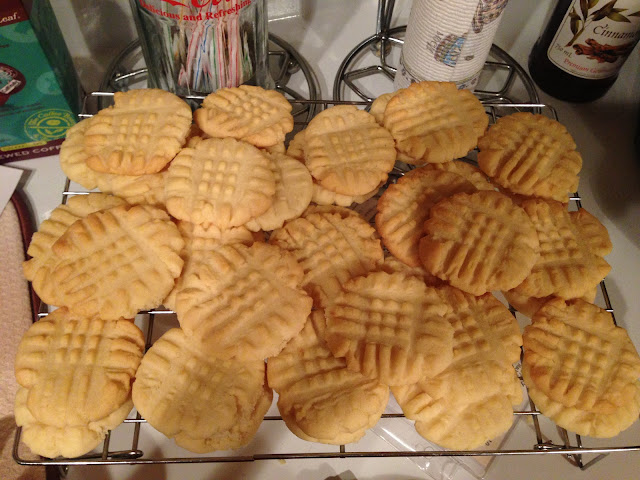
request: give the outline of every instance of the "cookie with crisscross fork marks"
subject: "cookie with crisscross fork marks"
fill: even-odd
[[[17,382],[26,389],[24,404],[35,421],[26,420],[28,424],[39,424],[55,429],[66,429],[70,438],[57,447],[79,455],[93,448],[106,433],[106,429],[114,427],[121,422],[130,410],[130,386],[143,354],[144,337],[141,331],[130,321],[124,319],[107,321],[96,318],[89,319],[77,316],[65,308],[60,308],[33,324],[21,340],[15,362],[15,371]],[[107,428],[92,428],[98,423],[110,417]],[[37,437],[47,434],[44,427],[33,434]],[[73,430],[79,430],[78,445],[73,439]],[[123,415],[110,416],[120,410],[126,410]],[[37,452],[39,442],[36,437],[35,448]]]
[[[160,172],[175,156],[184,144],[192,122],[191,109],[188,104],[174,94],[158,89],[138,89],[125,92],[116,92],[114,96],[115,105],[99,111],[90,121],[84,136],[84,142],[87,154],[86,164],[92,169],[99,172],[128,175],[139,175]]]
[[[206,255],[199,256],[201,263],[192,265],[183,280],[182,290],[176,295],[175,306],[180,324],[185,331],[199,338],[209,348],[210,354],[223,358],[235,358],[243,360],[263,359],[278,354],[287,342],[302,329],[312,306],[312,299],[300,288],[304,274],[292,254],[276,246],[257,242],[250,247],[240,244],[223,245]]]
[[[221,245],[231,243],[242,243],[248,246],[255,241],[254,234],[245,227],[236,227],[222,230],[211,224],[194,224],[190,222],[182,221],[178,221],[177,225],[181,235],[185,243],[180,255],[184,262],[184,265],[179,278],[177,279],[174,287],[169,294],[163,301],[164,306],[171,309],[175,309],[175,301],[177,293],[182,289],[184,279],[191,270],[191,265],[197,265],[205,261],[210,253]]]
[[[364,276],[356,277],[344,283],[342,290],[327,309],[327,344],[334,355],[345,358],[349,369],[377,379],[386,385],[405,385],[414,383],[424,377],[437,375],[449,365],[452,359],[453,328],[445,318],[453,310],[435,288],[427,286],[417,278],[399,273],[374,272]]]
[[[579,435],[600,438],[610,438],[615,436],[632,425],[637,420],[640,413],[640,380],[635,383],[635,397],[630,401],[619,407],[612,413],[604,413],[581,409],[577,407],[568,407],[551,399],[535,386],[530,373],[531,368],[523,363],[522,368],[523,381],[527,384],[528,393],[536,408],[544,415],[550,418],[559,426]]]
[[[309,124],[305,131],[304,142],[305,163],[316,181],[323,187],[342,195],[365,195],[371,192],[386,180],[395,163],[396,153],[392,137],[389,132],[375,122],[375,118],[370,114],[351,105],[339,105],[327,109],[318,114]]]
[[[579,299],[566,301],[559,299],[554,299],[545,304],[532,318],[532,324],[524,329],[524,352],[523,366],[527,366],[533,386],[553,401],[566,406],[597,413],[610,414],[633,401],[637,393],[637,384],[640,373],[640,358],[625,330],[614,325],[611,315],[605,310]]]
[[[473,193],[477,190],[472,184],[461,176],[454,173],[432,170],[424,167],[412,170],[404,175],[394,184],[389,185],[380,198],[377,204],[377,213],[375,219],[377,229],[381,236],[384,244],[394,256],[410,266],[417,266],[421,265],[418,249],[420,239],[423,235],[423,225],[429,214],[430,208],[440,200],[459,192]]]
[[[439,288],[454,309],[447,319],[454,329],[453,360],[447,369],[433,378],[424,378],[413,385],[393,387],[392,391],[407,417],[416,421],[416,428],[422,436],[445,447],[455,449],[472,449],[506,431],[513,423],[513,406],[522,402],[522,390],[512,364],[519,359],[522,338],[518,324],[507,308],[489,293],[479,297],[472,296],[452,287],[445,286]]]
[[[354,276],[363,275],[372,270],[383,261],[383,251],[374,229],[357,213],[341,207],[310,207],[310,213],[304,213],[302,217],[288,222],[281,228],[273,231],[269,241],[293,253],[304,272],[303,287],[313,299],[316,306],[327,306],[340,290],[343,283]]]
[[[520,112],[500,118],[478,142],[478,164],[481,170],[491,178],[493,182],[515,193],[551,199],[567,203],[569,194],[576,191],[579,181],[578,174],[582,166],[582,158],[576,150],[576,144],[564,126],[558,122],[543,115],[536,115],[524,112]]]
[[[543,297],[554,295],[567,299],[581,297],[598,285],[610,271],[611,267],[601,256],[611,251],[611,243],[606,229],[598,220],[583,209],[577,212],[568,212],[564,204],[554,201],[539,199],[529,199],[522,202],[522,207],[534,224],[539,241],[539,256],[530,273],[513,291],[517,294],[534,297]]]
[[[269,155],[272,161],[271,166],[275,181],[275,195],[271,206],[261,215],[249,221],[246,225],[248,229],[255,232],[260,230],[270,231],[281,227],[286,220],[298,217],[308,206],[312,198],[313,188],[312,178],[307,168],[298,161],[284,154],[274,153]]]
[[[194,118],[198,126],[207,134],[213,137],[220,138],[228,137],[238,139],[259,147],[269,147],[284,141],[286,134],[293,129],[293,118],[291,114],[292,107],[288,100],[280,93],[274,90],[266,90],[257,86],[244,85],[237,87],[220,89],[208,95],[202,102],[202,107],[194,112]]]
[[[126,205],[91,214],[75,222],[52,246],[52,251],[55,256],[51,268],[37,273],[33,281],[34,289],[45,302],[52,305],[67,306],[79,314],[88,316],[99,315],[103,319],[132,318],[139,310],[157,307],[170,291],[183,266],[183,262],[179,255],[184,243],[177,228],[163,210],[144,205],[132,206]]]
[[[246,143],[228,139],[207,139],[197,144],[195,148],[184,148],[169,167],[166,186],[166,208],[173,217],[195,223],[212,223],[221,228],[239,226],[264,213],[272,204],[276,190],[275,179],[271,164],[272,160],[256,148]]]
[[[383,119],[384,125],[392,134],[398,151],[412,159],[411,163],[442,163],[464,156],[477,145],[478,139],[484,132],[488,124],[488,117],[480,101],[468,90],[458,90],[452,82],[425,82],[412,84],[392,97],[385,108]]]
[[[431,207],[429,219],[424,224],[424,237],[420,240],[419,255],[424,267],[432,274],[469,293],[480,295],[488,291],[504,289],[505,285],[518,286],[530,272],[538,257],[538,240],[533,224],[524,211],[503,194],[490,191],[481,191],[471,194],[459,193],[442,200]]]
[[[132,392],[132,396],[135,407],[150,424],[169,438],[174,438],[178,445],[193,452],[200,453],[237,448],[250,443],[272,402],[272,390],[266,386],[264,359],[247,362],[217,359],[182,330],[177,328],[170,330],[157,340],[145,355],[138,370]]]
[[[292,431],[303,439],[330,444],[341,444],[355,442],[364,435],[366,430],[376,424],[387,405],[389,388],[375,380],[348,370],[344,359],[334,357],[324,340],[326,326],[323,310],[314,310],[300,334],[292,339],[278,356],[269,358],[267,365],[267,375],[269,386],[279,392],[278,407],[283,418]]]
[[[90,156],[85,147],[85,139],[84,135],[93,119],[89,118],[82,121],[72,127],[69,131],[61,147],[60,156],[60,166],[69,179],[81,185],[90,191],[97,187],[101,192],[113,194],[124,199],[130,204],[139,204],[164,205],[164,189],[166,170],[143,175],[127,175],[115,174],[93,171],[87,164],[87,160]]]
[[[92,213],[117,206],[127,204],[120,198],[102,193],[91,193],[87,195],[79,195],[69,198],[66,203],[55,208],[48,219],[42,222],[37,232],[33,235],[27,252],[31,259],[23,263],[23,271],[26,279],[32,281],[40,269],[49,269],[56,255],[50,250],[53,245],[75,221]]]

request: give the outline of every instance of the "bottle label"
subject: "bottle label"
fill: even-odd
[[[615,76],[640,37],[640,2],[636,0],[615,0],[611,1],[589,0],[576,0],[569,7],[547,51],[548,59],[561,69],[575,76],[587,79],[599,79]]]

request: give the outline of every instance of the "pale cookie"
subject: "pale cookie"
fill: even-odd
[[[452,287],[441,287],[440,291],[447,297],[447,301],[454,307],[447,319],[454,329],[453,360],[447,369],[433,378],[424,378],[413,385],[393,387],[392,390],[406,417],[415,420],[418,433],[429,440],[447,448],[459,450],[472,449],[508,430],[513,421],[513,405],[518,405],[522,400],[522,389],[512,364],[519,360],[522,340],[518,324],[507,308],[489,293],[477,298]]]
[[[282,153],[278,154],[270,154],[272,171],[275,179],[275,192],[272,204],[264,213],[246,223],[246,227],[252,231],[270,231],[282,227],[285,221],[299,216],[308,206],[311,200],[313,191],[313,184],[311,176],[306,167],[298,161]]]
[[[304,153],[305,134],[305,130],[297,132],[289,143],[286,153],[289,156],[303,163],[305,158]]]
[[[326,342],[335,357],[345,357],[348,368],[373,378],[387,385],[406,385],[415,383],[425,376],[435,376],[446,368],[452,360],[453,328],[445,318],[453,311],[436,289],[426,286],[422,280],[399,273],[374,272],[367,275],[353,278],[343,284],[342,290],[326,310],[327,323]]]
[[[68,425],[61,427],[44,423],[35,418],[27,406],[28,390],[18,386],[14,408],[16,424],[22,428],[20,440],[35,454],[48,458],[64,457],[72,458],[87,454],[103,442],[108,432],[123,423],[133,408],[133,403],[130,398],[120,407],[108,416],[95,421],[90,421],[83,425]]]
[[[323,187],[317,183],[313,182],[312,198],[311,201],[318,205],[336,205],[345,207],[349,207],[353,204],[361,204],[373,197],[377,194],[381,185],[380,185],[372,191],[364,195],[345,195],[334,192]]]
[[[330,302],[341,290],[341,285],[354,276],[363,275],[372,270],[383,261],[383,251],[374,229],[358,214],[342,207],[311,207],[300,218],[287,222],[283,227],[272,232],[269,242],[292,252],[304,271],[304,276],[302,286],[313,299],[316,306],[327,306]]]
[[[524,315],[530,318],[547,302],[555,297],[553,296],[541,297],[531,297],[524,295],[518,293],[514,288],[513,290],[503,291],[502,293],[511,306]],[[595,286],[589,290],[580,298],[586,302],[593,303],[597,294],[598,286]]]
[[[32,258],[23,263],[23,272],[27,280],[33,281],[38,271],[42,269],[49,270],[56,255],[50,250],[53,245],[75,221],[92,213],[117,206],[127,204],[123,199],[102,193],[91,193],[87,195],[78,195],[68,198],[67,203],[55,208],[48,219],[42,222],[38,230],[32,237],[27,253]]]
[[[174,94],[158,89],[140,89],[114,93],[114,106],[101,110],[93,117],[85,133],[84,141],[87,154],[86,164],[95,171],[115,174],[132,175],[139,175],[159,172],[170,162],[184,145],[192,122],[191,109],[188,104]]]
[[[239,226],[264,213],[271,206],[276,190],[274,174],[272,170],[272,160],[259,150],[251,145],[228,138],[203,140],[194,148],[184,148],[174,160],[169,168],[166,183],[166,204],[168,212],[176,218],[196,223],[212,223],[221,228]]]
[[[436,276],[465,291],[477,295],[493,290],[505,290],[518,286],[530,272],[538,257],[538,239],[532,223],[526,213],[503,194],[490,191],[480,191],[472,194],[460,193],[442,200],[431,208],[430,217],[424,224],[425,236],[420,240],[419,255],[425,269]]]
[[[398,150],[418,163],[441,163],[465,156],[469,151],[476,147],[479,138],[484,132],[488,124],[488,117],[480,101],[468,90],[458,90],[454,83],[440,82],[421,82],[413,84],[390,99],[384,112],[384,126],[391,132]]]
[[[51,450],[62,449],[58,454],[78,456],[94,448],[102,439],[107,430],[120,424],[131,409],[130,398],[130,386],[143,354],[144,346],[144,335],[131,321],[122,319],[107,321],[96,318],[90,319],[77,316],[65,308],[59,308],[30,327],[19,344],[15,364],[16,381],[25,389],[23,400],[19,401],[29,413],[23,424],[34,428],[33,451],[41,451],[45,448],[37,438],[48,428],[59,433],[54,436],[61,445],[51,444]],[[62,442],[65,430],[71,438]]]
[[[38,272],[32,282],[35,290],[43,301],[51,305],[67,306],[79,314],[87,316],[99,315],[103,319],[131,318],[140,310],[157,307],[170,291],[183,266],[183,262],[179,255],[184,243],[176,227],[164,211],[150,206],[130,206],[126,205],[91,214],[75,222],[52,246],[52,253],[56,257],[49,271]]]
[[[543,115],[519,112],[501,118],[489,128],[485,136],[479,140],[478,164],[481,170],[491,178],[493,182],[515,193],[553,199],[567,204],[569,194],[575,192],[578,186],[578,174],[582,165],[582,158],[576,150],[575,142],[562,124]]]
[[[88,155],[85,148],[85,143],[84,136],[93,118],[87,118],[77,123],[67,131],[66,137],[61,146],[59,158],[61,169],[70,180],[79,184],[90,191],[98,187],[97,178],[100,174],[88,167],[86,162]]]
[[[401,273],[405,275],[414,277],[423,281],[428,286],[436,286],[444,284],[443,281],[429,273],[421,266],[412,267],[392,256],[385,256],[384,261],[379,267],[379,270],[390,274],[395,273]]]
[[[184,265],[180,275],[176,281],[175,286],[167,296],[162,303],[165,307],[175,310],[175,301],[177,293],[183,288],[183,280],[191,270],[191,266],[206,262],[211,251],[216,249],[221,245],[231,243],[242,243],[249,246],[255,241],[253,234],[245,227],[238,227],[222,230],[214,225],[208,224],[195,224],[183,221],[178,221],[177,225],[181,235],[185,242],[183,249],[181,250],[180,257],[183,259]]]
[[[377,205],[377,213],[375,219],[376,227],[386,248],[397,258],[410,266],[417,266],[421,265],[418,249],[420,239],[423,235],[423,225],[429,214],[430,208],[440,200],[460,192],[473,193],[477,190],[469,181],[454,173],[436,171],[422,167],[412,170],[404,175],[394,184],[389,185],[380,198]]]
[[[347,370],[345,359],[334,357],[324,341],[326,325],[322,310],[314,310],[300,334],[292,339],[278,356],[269,358],[267,365],[267,375],[269,386],[279,392],[278,408],[286,423],[297,436],[301,430],[301,438],[329,444],[343,444],[357,441],[364,435],[367,429],[375,425],[381,416],[387,404],[390,388],[358,373]]]
[[[60,155],[61,168],[70,180],[79,184],[89,190],[96,188],[105,193],[110,193],[124,199],[130,204],[137,204],[164,205],[164,192],[166,171],[143,175],[123,175],[97,172],[89,168],[86,162],[89,155],[85,147],[84,133],[90,123],[91,118],[80,122],[70,129],[65,140],[62,145]]]
[[[272,90],[267,90],[256,86],[243,85],[233,88],[224,88],[208,95],[202,102],[202,107],[194,112],[194,118],[199,127],[210,136],[218,138],[224,138],[228,137],[238,139],[259,147],[269,147],[284,141],[286,134],[293,129],[292,107],[288,100],[279,92]]]
[[[273,154],[278,154],[285,155],[286,153],[286,147],[284,141],[281,142],[275,145],[267,147],[263,147],[260,149],[266,152],[266,153]]]
[[[272,390],[266,386],[264,359],[245,362],[217,359],[180,329],[171,329],[158,339],[145,355],[138,370],[132,392],[133,401],[136,408],[149,424],[187,450],[198,453],[239,448],[249,443],[254,436],[272,402]]]
[[[258,242],[249,247],[239,244],[222,245],[208,255],[205,262],[193,264],[183,280],[183,289],[176,295],[175,308],[181,327],[188,333],[200,339],[209,350],[210,354],[224,359],[235,358],[246,361],[261,359],[278,354],[287,342],[301,330],[311,309],[312,301],[300,286],[303,278],[302,268],[297,264],[293,255],[275,246]]]
[[[464,161],[453,161],[449,162],[428,164],[425,168],[446,171],[457,174],[463,177],[475,186],[479,190],[488,190],[492,191],[496,190],[495,186],[491,184],[489,180],[481,170],[473,165]]]
[[[581,297],[598,285],[610,271],[611,267],[600,255],[593,252],[591,247],[593,243],[598,251],[609,253],[611,244],[607,231],[594,217],[585,212],[568,212],[562,203],[540,199],[527,199],[522,202],[522,207],[533,223],[539,240],[539,256],[530,273],[514,290],[517,294],[534,297],[543,297],[554,295],[567,299]],[[583,232],[588,236],[583,238]]]
[[[100,173],[96,174],[96,182],[100,191],[110,193],[124,199],[128,204],[145,204],[163,207],[165,203],[165,187],[167,172],[166,170],[161,172],[137,176]]]
[[[405,89],[401,89],[394,92],[386,93],[379,96],[372,102],[371,107],[369,111],[374,117],[376,121],[379,125],[384,126],[384,113],[390,99],[398,93]]]
[[[528,393],[536,408],[544,415],[550,418],[559,426],[579,435],[600,438],[610,438],[615,436],[632,425],[637,420],[640,413],[640,381],[634,384],[635,395],[632,400],[619,407],[612,413],[595,412],[574,407],[568,407],[559,402],[553,401],[534,385],[528,365],[523,364],[522,371],[523,379],[528,386]]]
[[[315,180],[323,187],[340,194],[349,195],[365,195],[374,190],[381,182],[385,182],[395,163],[396,153],[391,135],[382,127],[378,125],[372,115],[352,105],[341,105],[328,108],[314,117],[305,131],[304,143],[305,162]]]
[[[532,318],[532,324],[524,329],[524,352],[523,365],[529,369],[530,381],[526,384],[539,390],[551,400],[565,406],[596,413],[611,414],[630,405],[635,401],[640,373],[640,358],[626,331],[614,325],[612,317],[607,311],[581,300],[570,300],[554,299],[545,304]]]

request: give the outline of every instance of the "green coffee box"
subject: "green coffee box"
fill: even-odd
[[[35,0],[28,3],[29,11],[20,0],[1,0],[0,5],[0,164],[15,160],[21,160],[57,154],[68,129],[76,122],[79,105],[79,86],[74,70],[69,73],[70,59],[48,0]],[[67,97],[62,93],[61,84],[67,89]],[[54,69],[48,59],[53,59],[57,62]]]

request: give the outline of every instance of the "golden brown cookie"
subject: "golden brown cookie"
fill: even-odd
[[[162,302],[165,307],[175,310],[175,301],[177,293],[183,288],[183,280],[191,270],[191,266],[207,261],[208,256],[221,245],[231,243],[240,243],[250,246],[255,240],[253,234],[245,227],[238,227],[222,230],[211,224],[195,224],[183,221],[178,221],[177,225],[180,233],[185,242],[184,246],[180,253],[180,257],[184,260],[184,265],[180,275],[176,281],[175,285],[169,294]]]
[[[600,438],[610,438],[615,436],[632,425],[637,420],[640,413],[640,382],[635,383],[635,397],[630,401],[619,407],[612,413],[595,412],[574,407],[568,407],[551,399],[536,387],[532,379],[529,366],[523,364],[522,371],[523,378],[528,387],[529,396],[539,411],[544,415],[550,418],[559,426],[579,435]]]
[[[292,106],[282,94],[274,90],[266,90],[258,86],[242,85],[238,87],[220,89],[208,95],[202,102],[202,107],[194,112],[194,119],[197,124],[204,132],[212,137],[221,138],[235,138],[259,147],[267,147],[275,145],[285,140],[285,135],[293,129],[293,118],[291,114]]]
[[[323,310],[314,310],[300,334],[292,339],[278,356],[269,358],[267,365],[267,376],[269,385],[279,393],[278,408],[283,418],[294,434],[306,439],[322,443],[339,444],[354,442],[361,438],[369,428],[377,423],[387,404],[389,392],[388,387],[362,375],[348,370],[344,359],[334,357],[324,341],[326,325]]]
[[[175,309],[181,326],[188,334],[199,338],[209,350],[210,354],[224,359],[235,358],[245,361],[261,359],[278,354],[289,340],[302,329],[312,306],[312,300],[301,288],[303,272],[292,254],[276,246],[257,242],[250,247],[240,244],[222,245],[203,258],[201,263],[191,265],[183,280],[183,288],[176,294]]]
[[[419,255],[425,269],[434,275],[469,293],[480,295],[492,290],[505,290],[519,285],[530,272],[538,257],[538,239],[533,224],[523,209],[514,204],[506,195],[492,191],[481,191],[471,194],[459,193],[440,201],[430,209],[430,217],[424,224],[425,236],[420,240]]]
[[[453,360],[446,370],[432,378],[424,378],[415,384],[391,388],[395,397],[408,418],[415,420],[418,433],[427,439],[447,448],[458,450],[472,449],[508,430],[513,422],[513,406],[522,402],[522,390],[512,364],[519,360],[522,338],[518,324],[506,307],[489,293],[479,297],[464,293],[452,287],[440,287],[454,311],[446,317],[454,329]]]
[[[484,132],[488,124],[488,118],[484,108],[478,99],[468,90],[458,90],[454,83],[442,82],[418,82],[401,91],[388,101],[384,114],[384,125],[391,133],[395,141],[397,149],[416,163],[441,163],[465,156],[469,151],[476,147],[479,138]]]
[[[568,212],[564,204],[558,202],[539,199],[527,199],[522,202],[522,207],[531,220],[536,230],[539,241],[539,256],[530,273],[514,290],[517,294],[534,297],[544,297],[554,295],[567,299],[581,297],[598,285],[601,280],[609,273],[611,267],[601,256],[592,250],[592,244],[601,253],[609,253],[611,244],[606,228],[587,212]]]
[[[640,358],[626,331],[614,325],[612,316],[605,310],[579,299],[567,301],[555,299],[548,302],[533,316],[531,325],[524,329],[524,352],[523,365],[529,369],[529,380],[526,385],[539,390],[551,400],[567,407],[598,414],[611,414],[635,401],[640,373]]]
[[[518,293],[516,289],[502,292],[505,298],[513,308],[524,315],[530,318],[547,302],[556,297],[552,296],[542,297],[531,297],[524,295]],[[593,303],[597,294],[598,286],[595,286],[587,292],[580,298],[586,302]]]
[[[569,194],[575,192],[578,186],[578,174],[582,165],[581,155],[576,151],[576,144],[564,126],[558,122],[545,116],[520,112],[499,118],[479,141],[478,164],[481,170],[491,178],[494,183],[514,193],[551,199],[567,204]]]
[[[313,299],[316,306],[326,306],[341,289],[341,285],[353,276],[363,275],[372,270],[383,261],[383,251],[374,229],[361,217],[356,212],[340,207],[309,207],[302,217],[288,222],[281,228],[273,231],[269,242],[293,253],[304,272],[303,287]]]
[[[479,190],[488,190],[492,191],[496,189],[494,185],[491,184],[489,180],[480,169],[465,161],[452,161],[450,162],[426,164],[425,169],[441,170],[457,174],[463,177],[475,186]]]
[[[89,168],[86,162],[88,155],[85,148],[85,143],[84,136],[93,118],[87,118],[72,126],[67,132],[66,137],[61,146],[60,153],[60,161],[61,169],[70,180],[79,184],[89,190],[95,189],[98,185],[96,180],[99,173]]]
[[[170,214],[178,219],[198,223],[212,223],[221,228],[239,226],[264,213],[272,204],[276,189],[271,159],[258,149],[246,143],[228,138],[203,140],[194,148],[184,148],[170,166],[166,181],[166,206]]]
[[[435,376],[446,368],[452,360],[453,329],[445,317],[453,311],[436,289],[426,286],[422,280],[400,273],[373,272],[367,275],[353,278],[344,283],[340,292],[326,311],[327,321],[326,342],[335,357],[345,357],[348,368],[373,378],[387,385],[407,385],[415,383],[425,376]]]
[[[94,213],[75,222],[51,247],[54,258],[50,268],[38,271],[32,281],[34,289],[43,300],[50,305],[67,306],[79,314],[87,316],[99,315],[104,319],[131,318],[140,310],[157,307],[173,287],[175,279],[181,272],[183,262],[179,255],[184,243],[176,227],[164,211],[150,206],[133,206],[125,205]]]
[[[391,135],[382,127],[378,125],[372,115],[351,105],[339,105],[324,110],[313,118],[305,131],[304,142],[305,163],[316,181],[323,187],[340,194],[349,195],[365,195],[372,191],[382,182],[386,181],[388,174],[393,168],[396,158],[396,153]]]
[[[96,182],[100,191],[110,193],[124,199],[128,204],[144,204],[164,207],[165,201],[165,187],[167,170],[156,173],[137,176],[98,173],[96,176]]]
[[[270,154],[272,171],[275,179],[275,192],[272,204],[264,213],[246,223],[246,227],[252,231],[270,231],[282,227],[285,221],[299,216],[308,206],[312,198],[313,188],[312,178],[306,167],[298,161],[280,152],[280,154]]]
[[[32,428],[33,443],[28,443],[34,452],[50,455],[65,454],[80,455],[92,449],[103,439],[107,429],[112,428],[121,423],[131,409],[130,400],[131,383],[142,357],[144,346],[144,336],[138,327],[128,320],[102,320],[98,318],[85,318],[74,314],[65,308],[59,308],[31,326],[20,342],[15,363],[15,373],[18,384],[25,389],[24,398],[16,401],[27,410],[24,425]],[[59,432],[54,436],[58,444],[52,443],[49,448],[44,446],[47,429]],[[70,438],[63,438],[65,430]]]
[[[88,453],[98,446],[105,439],[107,432],[119,426],[127,417],[133,408],[133,403],[130,398],[120,407],[108,416],[98,420],[89,422],[84,425],[68,425],[61,427],[45,423],[39,420],[32,414],[27,406],[28,390],[18,386],[14,408],[16,424],[22,428],[20,440],[34,453],[52,459],[59,457],[74,458]]]
[[[86,195],[76,195],[68,198],[67,203],[55,208],[48,219],[42,222],[38,230],[32,237],[27,253],[32,258],[23,263],[23,272],[26,279],[32,281],[41,269],[50,269],[55,256],[51,248],[55,243],[75,221],[92,213],[117,206],[127,204],[123,199],[102,193],[90,193]]]
[[[472,193],[477,190],[471,183],[455,173],[437,171],[424,167],[412,170],[404,175],[394,184],[389,185],[380,198],[377,205],[377,213],[375,219],[377,229],[385,246],[394,256],[410,266],[416,266],[421,265],[418,249],[420,239],[423,235],[423,225],[429,214],[430,208],[440,200],[460,192]]]
[[[191,109],[187,103],[172,93],[158,89],[138,89],[125,92],[115,92],[114,97],[114,105],[100,111],[92,118],[83,136],[87,155],[86,163],[89,168],[99,172],[128,175],[139,175],[159,172],[172,160],[185,143],[192,121]]]
[[[345,195],[334,192],[323,187],[317,183],[313,181],[313,187],[312,202],[318,205],[336,205],[345,207],[349,207],[353,204],[361,204],[374,196],[378,193],[380,185],[372,191],[364,195]]]
[[[171,329],[158,339],[145,355],[137,372],[132,394],[135,407],[150,424],[169,438],[174,438],[178,445],[193,452],[200,453],[238,448],[245,445],[251,441],[272,401],[272,391],[266,385],[264,360],[246,362],[216,359],[180,329]]]
[[[380,95],[372,102],[371,107],[369,111],[374,117],[376,121],[379,125],[384,126],[384,113],[390,99],[403,89],[401,89],[394,92],[386,93]]]
[[[303,163],[304,163],[304,152],[305,134],[305,130],[300,130],[292,139],[289,144],[286,153],[289,156]]]

